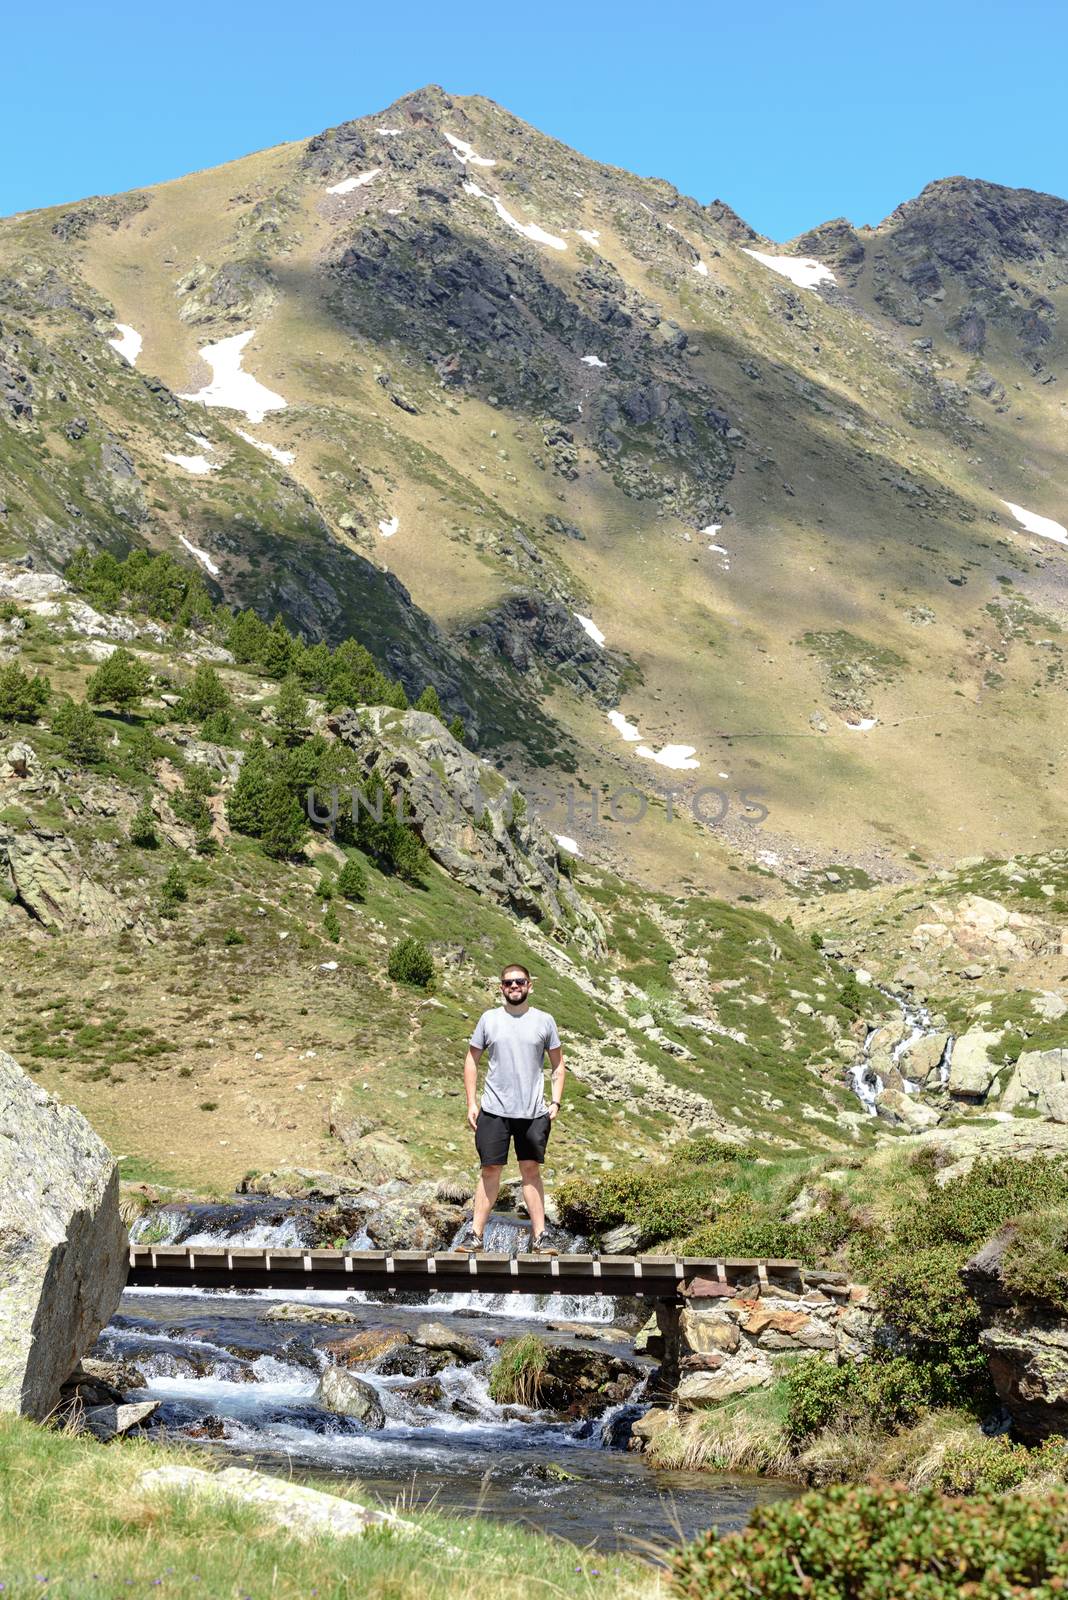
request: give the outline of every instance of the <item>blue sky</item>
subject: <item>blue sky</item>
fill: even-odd
[[[632,0],[544,0],[515,7],[472,0],[414,0],[371,8],[322,0],[313,5],[241,0],[164,6],[116,0],[105,6],[62,0],[43,9],[10,6],[2,32],[8,65],[1,110],[6,158],[0,169],[0,214],[160,181],[380,109],[408,90],[436,81],[454,93],[482,93],[588,155],[670,181],[704,202],[720,196],[769,237],[784,239],[834,215],[873,223],[934,178],[957,173],[1068,196],[1068,142],[1064,118],[1063,70],[1068,54],[1068,8],[1062,1],[904,0],[894,6],[772,0],[638,5]]]

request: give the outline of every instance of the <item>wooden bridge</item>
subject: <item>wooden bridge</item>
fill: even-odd
[[[128,1287],[301,1290],[366,1291],[381,1295],[391,1291],[456,1292],[633,1296],[670,1302],[695,1297],[734,1295],[748,1286],[756,1293],[799,1288],[800,1263],[782,1260],[728,1260],[660,1255],[520,1254],[441,1252],[216,1247],[134,1244],[129,1251]]]

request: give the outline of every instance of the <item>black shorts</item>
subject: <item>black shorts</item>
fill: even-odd
[[[481,1109],[478,1114],[475,1141],[480,1164],[484,1166],[503,1165],[507,1162],[510,1138],[514,1143],[516,1159],[543,1163],[552,1121],[547,1113],[534,1118],[520,1118],[500,1116]]]

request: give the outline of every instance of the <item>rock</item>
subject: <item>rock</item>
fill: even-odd
[[[349,1159],[357,1176],[364,1184],[375,1185],[392,1178],[407,1178],[413,1176],[414,1166],[410,1154],[397,1138],[384,1131],[375,1131],[358,1138],[346,1146]]]
[[[203,1496],[222,1501],[235,1501],[258,1508],[269,1520],[303,1538],[360,1536],[369,1528],[386,1525],[396,1534],[416,1534],[416,1526],[388,1512],[370,1508],[285,1479],[244,1468],[230,1467],[216,1473],[185,1465],[169,1465],[148,1470],[135,1480],[135,1487],[150,1495],[162,1493]]]
[[[898,1063],[905,1077],[915,1082],[926,1082],[930,1079],[937,1079],[941,1062],[950,1036],[948,1032],[925,1034],[903,1052]]]
[[[715,1352],[730,1353],[738,1349],[740,1341],[738,1323],[718,1311],[695,1310],[687,1308],[681,1312],[679,1320],[680,1336],[683,1346],[695,1353],[705,1355]]]
[[[457,1357],[462,1364],[470,1364],[481,1360],[484,1352],[478,1341],[473,1337],[439,1322],[425,1322],[418,1325],[412,1339],[413,1343],[425,1349],[447,1351]]]
[[[291,1322],[324,1324],[355,1323],[362,1320],[360,1314],[338,1307],[291,1302],[282,1302],[268,1308],[263,1314],[263,1320],[269,1322]]]
[[[689,1373],[682,1377],[676,1390],[676,1400],[680,1407],[689,1409],[716,1403],[769,1383],[774,1375],[766,1358],[747,1357],[726,1362],[718,1371]]]
[[[118,1171],[108,1150],[78,1110],[60,1103],[24,1073],[12,1057],[0,1051],[0,1336],[0,1412],[13,1411],[43,1421],[59,1403],[61,1387],[114,1314],[126,1281],[129,1240],[120,1214]]]
[[[604,1236],[602,1242],[604,1253],[612,1255],[626,1255],[631,1253],[637,1248],[641,1235],[640,1228],[636,1224],[623,1223],[609,1230]]]
[[[559,870],[555,838],[527,807],[517,787],[491,772],[431,714],[410,710],[402,712],[386,707],[368,707],[334,713],[327,723],[340,740],[352,748],[366,772],[379,775],[393,804],[402,804],[413,828],[433,858],[451,877],[522,916],[548,927],[568,924],[571,936],[595,956],[604,950],[604,929],[598,917]]]
[[[85,1429],[99,1439],[105,1442],[128,1431],[143,1422],[157,1410],[161,1402],[156,1401],[114,1404],[86,1409],[83,1420]]]
[[[398,1329],[375,1329],[363,1329],[354,1335],[328,1341],[321,1347],[336,1364],[346,1367],[372,1366],[399,1350],[412,1345],[408,1334]]]
[[[1060,1308],[1036,1301],[1018,1302],[1002,1277],[1003,1256],[1013,1241],[1015,1230],[1010,1226],[991,1240],[967,1262],[962,1274],[966,1287],[979,1304],[986,1324],[980,1336],[997,1394],[1012,1420],[1013,1433],[1026,1444],[1036,1444],[1048,1436],[1068,1433],[1068,1322]]]
[[[968,1100],[983,1100],[1001,1069],[989,1059],[989,1050],[1001,1040],[1001,1030],[989,1031],[974,1026],[955,1042],[950,1064],[948,1088],[951,1095]]]
[[[631,1429],[632,1435],[644,1444],[651,1442],[660,1434],[675,1423],[675,1416],[670,1410],[651,1406],[643,1415],[635,1420]]]
[[[572,1346],[548,1346],[546,1367],[540,1381],[538,1405],[568,1417],[586,1417],[598,1415],[610,1406],[626,1400],[641,1379],[641,1372],[633,1363],[600,1351],[583,1350]]]
[[[1068,1001],[1062,995],[1052,991],[1043,991],[1032,997],[1032,1007],[1036,1015],[1048,1021],[1058,1021],[1068,1015]],[[10,761],[11,752],[8,757]]]
[[[1001,1108],[1006,1111],[1024,1107],[1037,1109],[1041,1115],[1059,1123],[1068,1123],[1068,1048],[1056,1048],[1048,1050],[1023,1052],[1015,1064],[1000,1101]]]
[[[325,1409],[359,1420],[370,1430],[384,1427],[385,1415],[375,1390],[370,1384],[339,1367],[331,1366],[323,1371],[316,1394],[316,1399]]]
[[[119,897],[90,877],[81,866],[82,853],[69,836],[38,827],[20,832],[0,822],[0,887],[6,882],[12,898],[25,909],[34,920],[55,933],[73,929],[91,935],[113,934],[135,926],[146,937],[149,931],[143,920],[130,910]]]

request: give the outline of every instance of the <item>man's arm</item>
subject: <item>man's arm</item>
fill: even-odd
[[[474,1046],[469,1046],[464,1062],[463,1077],[467,1100],[467,1119],[471,1128],[475,1129],[478,1117],[477,1084],[477,1067],[483,1050]]]
[[[550,1120],[554,1120],[558,1112],[562,1098],[566,1072],[563,1056],[562,1048],[558,1046],[547,1051],[551,1065],[552,1102],[549,1109]]]

